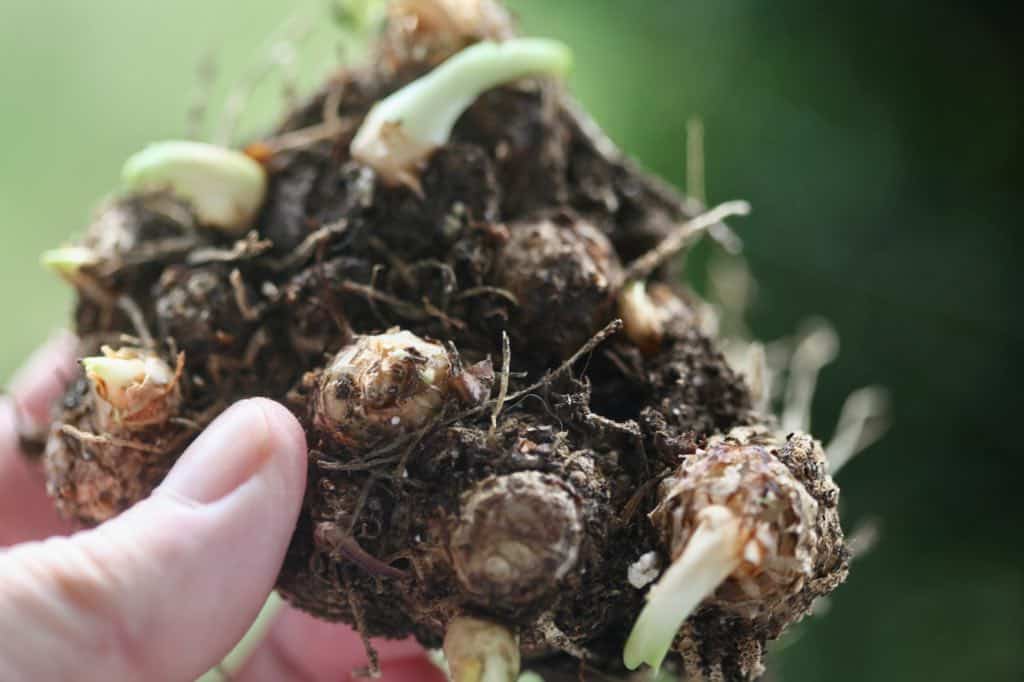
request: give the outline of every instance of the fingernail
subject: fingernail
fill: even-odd
[[[162,489],[204,504],[219,500],[242,485],[261,470],[273,454],[276,439],[272,437],[267,413],[258,399],[240,401],[219,416],[184,452],[162,484]]]

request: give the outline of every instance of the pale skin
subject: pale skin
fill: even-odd
[[[40,349],[17,375],[0,401],[0,680],[193,680],[220,661],[250,625],[271,590],[299,512],[305,484],[306,449],[303,431],[289,412],[274,402],[257,398],[236,404],[202,433],[153,495],[115,519],[91,530],[78,530],[59,518],[45,492],[42,471],[18,452],[18,427],[45,424],[51,403],[62,389],[62,378],[73,372],[73,339],[64,334]],[[250,682],[277,680],[311,682],[343,680],[368,662],[359,637],[346,626],[323,623],[295,610],[285,609],[235,680]],[[378,642],[384,681],[438,682],[444,679],[414,642]]]

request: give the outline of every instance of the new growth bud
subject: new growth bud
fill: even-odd
[[[657,283],[648,286],[644,281],[631,281],[624,285],[618,297],[618,306],[619,316],[623,321],[625,335],[646,355],[653,355],[659,351],[670,327],[673,323],[686,325],[694,323],[694,313],[666,285]]]
[[[448,625],[443,644],[444,653],[453,682],[516,682],[519,673],[520,655],[517,637],[507,628],[494,622],[467,616],[456,616]]]
[[[418,187],[416,166],[427,158],[434,149],[446,143],[459,116],[485,91],[503,83],[536,74],[562,75],[568,70],[572,55],[565,45],[552,40],[520,38],[499,43],[481,42],[462,50],[428,73],[374,105],[352,141],[350,151],[353,158],[372,167],[387,181]]]
[[[534,471],[526,471],[485,479],[464,497],[461,514],[450,542],[450,548],[457,575],[464,588],[490,606],[525,604],[552,591],[576,564],[583,532],[579,499],[558,477]]]
[[[88,524],[103,522],[149,495],[170,468],[189,438],[188,420],[178,421],[173,418],[185,416],[181,384],[184,356],[180,355],[174,369],[152,351],[135,348],[104,349],[102,355],[81,359],[84,376],[71,383],[62,399],[63,416],[52,424],[45,451],[44,463],[47,473],[47,487],[62,513]]]
[[[128,159],[123,168],[122,178],[125,188],[132,192],[167,191],[189,202],[202,224],[231,236],[239,236],[251,227],[263,202],[267,183],[266,174],[262,166],[243,153],[210,144],[185,141],[166,141],[150,145]]]
[[[808,577],[812,576],[817,545],[817,502],[789,470],[764,447],[725,441],[686,459],[675,476],[662,483],[663,502],[649,515],[674,561],[648,594],[648,601],[635,624],[624,651],[624,661],[631,670],[646,662],[654,668],[659,667],[682,623],[701,603],[709,603],[748,620],[770,616],[775,608],[800,591]]]
[[[321,374],[313,404],[315,426],[328,437],[350,447],[364,447],[423,427],[440,413],[451,393],[452,366],[446,348],[439,343],[425,340],[407,331],[392,331],[384,334],[361,336],[340,351]]]
[[[81,362],[92,390],[96,397],[105,405],[112,422],[111,426],[132,430],[167,421],[177,410],[180,403],[179,373],[157,355],[149,351],[132,348],[122,348],[115,351],[104,346],[102,356],[86,357]]]
[[[56,273],[67,280],[73,282],[82,269],[98,264],[99,260],[95,252],[88,248],[77,246],[71,246],[54,249],[44,252],[40,259],[41,264],[48,269]]]

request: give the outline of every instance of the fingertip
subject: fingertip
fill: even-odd
[[[271,440],[272,456],[280,458],[280,464],[286,471],[294,485],[299,489],[304,491],[308,459],[307,441],[304,430],[294,414],[278,402],[264,398],[254,398],[249,400],[262,411],[267,425],[268,435]]]
[[[295,417],[279,404],[263,398],[251,398],[235,403],[214,420],[180,457],[160,488],[202,504],[217,501],[257,477],[272,489],[294,502],[296,514],[304,491],[306,470],[306,450],[304,434]]]

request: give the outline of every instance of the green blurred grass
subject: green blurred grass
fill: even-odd
[[[1016,308],[1022,103],[1011,49],[1013,24],[985,4],[844,3],[645,0],[641,2],[516,0],[528,32],[564,38],[577,52],[572,87],[616,141],[666,178],[682,182],[685,121],[694,114],[705,118],[708,193],[712,202],[741,196],[754,202],[755,215],[739,223],[760,289],[751,322],[768,339],[788,333],[808,314],[821,314],[836,322],[845,348],[839,362],[825,371],[815,417],[827,426],[848,390],[870,382],[888,385],[896,398],[893,433],[841,476],[848,529],[867,516],[881,517],[884,533],[879,549],[856,566],[850,582],[834,596],[829,614],[802,627],[798,641],[782,650],[776,680],[1018,680],[1024,678],[1024,585],[1017,484],[1024,470],[1013,428],[1019,397],[1012,365],[1024,335]],[[69,292],[37,265],[37,254],[82,229],[99,200],[116,186],[121,161],[150,140],[182,135],[199,60],[213,50],[221,69],[213,100],[217,104],[269,35],[293,13],[321,19],[300,63],[307,86],[335,62],[336,40],[318,0],[289,3],[204,1],[156,2],[5,0],[0,23],[0,235],[0,309],[3,313],[0,382],[39,341],[66,319]],[[245,125],[251,131],[271,120],[279,105],[278,89],[271,83],[259,92]]]

